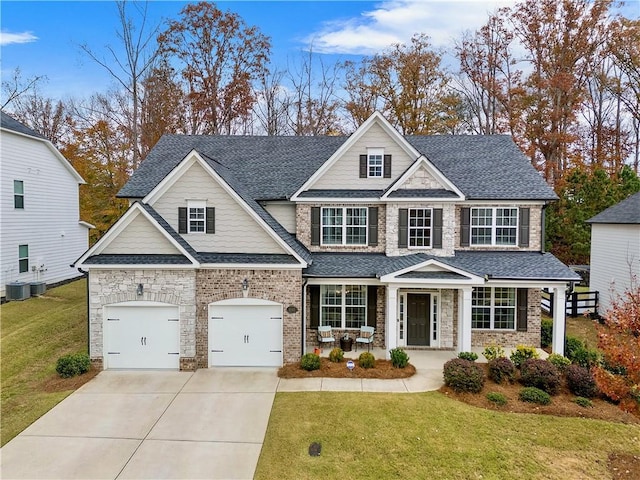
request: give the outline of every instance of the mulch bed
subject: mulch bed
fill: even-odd
[[[318,377],[339,378],[359,378],[382,379],[390,379],[407,378],[413,376],[416,372],[415,367],[409,363],[405,368],[395,368],[390,361],[377,359],[374,368],[367,369],[361,368],[358,364],[357,360],[354,360],[355,366],[352,372],[346,366],[346,359],[338,363],[331,362],[328,358],[321,358],[321,366],[319,370],[308,371],[304,370],[300,367],[300,362],[286,364],[278,370],[278,376],[281,378],[314,378]]]
[[[88,372],[78,376],[67,378],[61,378],[56,373],[42,382],[42,390],[48,393],[52,393],[78,389],[80,387],[96,376],[100,371],[92,367]]]
[[[635,480],[640,479],[640,456],[623,453],[610,453],[608,459],[608,466],[609,470],[612,475],[613,480]]]

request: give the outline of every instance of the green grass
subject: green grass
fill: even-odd
[[[49,290],[43,297],[36,297],[20,302],[11,302],[0,306],[1,323],[0,330],[0,344],[2,357],[1,368],[1,412],[0,425],[2,446],[71,393],[71,391],[48,393],[43,390],[43,384],[45,380],[55,375],[55,367],[58,357],[66,353],[87,352],[86,280],[80,280]]]
[[[564,418],[541,415],[512,414],[481,409],[450,399],[438,392],[418,394],[384,394],[317,392],[313,393],[277,393],[256,473],[255,479],[384,479],[403,478],[482,479],[523,478],[531,479],[610,478],[607,469],[607,455],[613,451],[640,454],[640,429],[636,426],[577,418]],[[308,447],[313,442],[321,443],[322,449],[320,457],[308,456]]]

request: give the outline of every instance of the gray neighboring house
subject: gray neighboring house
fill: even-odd
[[[402,136],[377,112],[349,137],[163,136],[117,196],[129,199],[130,208],[75,265],[89,272],[90,352],[93,363],[104,368],[154,368],[193,369],[214,366],[278,366],[297,359],[317,345],[317,327],[331,325],[336,339],[345,334],[354,337],[362,325],[375,327],[375,347],[465,351],[494,342],[508,348],[521,344],[540,345],[540,290],[547,287],[557,294],[553,350],[564,352],[564,303],[566,284],[580,278],[543,248],[544,207],[557,197],[508,136]]]
[[[591,224],[590,289],[599,291],[599,305],[598,312],[603,316],[610,307],[612,300],[627,291],[634,283],[636,287],[640,278],[640,191],[617,204],[607,209],[587,221]]]

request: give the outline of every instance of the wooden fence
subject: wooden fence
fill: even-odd
[[[587,313],[597,314],[599,295],[599,291],[593,291],[581,292],[575,291],[566,293],[565,304],[565,315],[574,317],[583,315]],[[545,289],[542,292],[542,308],[548,315],[553,316],[554,302],[554,294]]]

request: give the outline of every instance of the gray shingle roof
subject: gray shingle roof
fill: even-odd
[[[389,198],[457,198],[458,196],[456,193],[449,190],[443,189],[399,189],[394,191],[389,194]]]
[[[0,112],[0,123],[2,128],[23,134],[46,140],[46,138],[37,132],[23,124],[4,112]]]
[[[304,198],[351,198],[356,199],[369,198],[378,199],[383,194],[383,190],[353,190],[337,189],[333,190],[319,189],[312,189],[303,192],[298,196]]]
[[[426,279],[439,280],[464,280],[468,278],[460,274],[454,272],[440,271],[419,271],[417,272],[409,272],[398,276],[400,278]]]
[[[89,257],[82,263],[90,265],[184,265],[192,265],[191,261],[183,255],[155,254],[102,254]]]
[[[200,252],[198,255],[201,262],[204,263],[227,264],[295,264],[299,262],[292,255],[266,254],[255,254],[233,253],[212,253]]]
[[[640,224],[640,192],[639,192],[630,196],[624,200],[596,215],[586,222],[590,223],[629,224]]]
[[[457,251],[453,257],[440,257],[421,253],[397,257],[388,257],[383,254],[351,253],[313,253],[313,265],[303,271],[303,275],[308,277],[363,278],[375,278],[396,272],[432,259],[460,270],[482,277],[487,276],[492,279],[568,281],[577,281],[581,278],[550,253],[528,252],[515,252]],[[415,275],[411,278],[429,278]],[[432,272],[415,272],[429,275]]]

